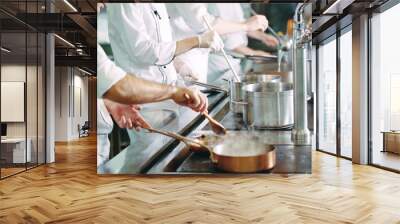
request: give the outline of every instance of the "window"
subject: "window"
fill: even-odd
[[[400,19],[400,4],[397,5],[379,14],[375,14],[371,19],[371,38],[372,42],[371,55],[372,64],[371,77],[371,100],[370,98],[371,108],[370,114],[372,125],[371,123],[372,152],[371,159],[373,164],[397,170],[400,170],[400,143],[400,134],[392,131],[400,131],[400,65],[399,60],[400,44],[398,40],[400,39],[400,33],[398,29],[393,29],[398,26]],[[389,142],[383,138],[390,136],[394,142],[397,142],[397,146],[392,149],[387,148],[384,144]]]
[[[336,153],[337,144],[336,137],[336,75],[336,40],[334,39],[324,44],[319,46],[318,51],[318,95],[318,112],[318,133],[317,146],[319,150],[325,151],[331,153]]]
[[[352,158],[352,38],[351,25],[348,31],[344,33],[340,36],[340,155],[345,157]]]

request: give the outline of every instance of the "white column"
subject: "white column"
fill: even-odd
[[[50,163],[55,161],[55,147],[54,143],[55,123],[55,64],[55,57],[54,50],[55,46],[54,41],[54,34],[47,34],[46,39],[46,45],[47,49],[46,54],[46,102],[46,145],[46,163]]]
[[[54,142],[55,130],[55,45],[54,34],[50,33],[46,35],[46,97],[46,163],[50,163],[55,162],[55,146]],[[54,12],[54,6],[50,1],[46,1],[46,12]]]
[[[352,71],[353,75],[352,84],[352,92],[353,96],[352,105],[352,159],[354,163],[361,164],[368,164],[368,38],[368,15],[361,15],[360,17],[353,19],[352,30],[353,31],[352,38]]]

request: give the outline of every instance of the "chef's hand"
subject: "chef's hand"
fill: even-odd
[[[199,46],[199,48],[210,48],[212,52],[219,52],[224,46],[223,42],[218,33],[214,31],[210,31],[203,33],[204,34],[198,36]]]
[[[139,113],[140,107],[136,105],[129,105],[121,104],[108,100],[104,100],[107,109],[117,124],[120,128],[126,128],[130,129],[134,128],[138,131],[142,128],[151,128],[151,127]]]
[[[176,103],[183,106],[186,106],[197,112],[203,112],[207,110],[208,106],[208,101],[207,97],[198,90],[194,89],[190,89],[186,88],[176,87],[176,90],[172,96],[172,100]]]
[[[177,72],[182,78],[185,81],[196,81],[199,79],[199,75],[190,68],[187,64],[180,59],[179,58],[175,58],[174,62],[174,66]]]
[[[246,29],[247,32],[258,30],[265,31],[268,27],[268,21],[266,17],[262,15],[256,15],[251,17],[245,21]]]
[[[272,47],[277,47],[279,43],[278,39],[275,37],[269,34],[267,34],[263,33],[261,41],[267,46]]]

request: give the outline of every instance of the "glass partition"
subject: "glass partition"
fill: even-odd
[[[333,36],[332,39],[326,43],[320,45],[318,49],[318,97],[318,103],[317,107],[318,119],[317,149],[323,151],[336,154],[336,136],[337,131],[336,126],[336,56],[336,40]]]
[[[34,28],[20,21],[16,17],[25,16],[24,12],[33,13],[39,13],[43,12],[44,1],[0,1],[0,8],[7,10],[15,10],[11,14],[0,12],[0,45],[1,49],[0,66],[0,91],[1,89],[0,106],[1,135],[0,154],[0,179],[29,169],[45,162],[45,70],[44,68],[46,55],[45,50],[45,35]]]
[[[45,34],[39,32],[38,37],[38,63],[37,67],[38,71],[37,78],[37,133],[37,161],[39,165],[45,163],[46,158],[46,154],[45,147],[46,149],[45,140],[45,110],[45,98],[46,100],[45,92],[46,94],[45,75],[46,56],[45,47],[46,43]]]
[[[352,36],[351,25],[348,31],[344,33],[340,37],[340,155],[349,158],[353,157],[352,156]]]
[[[30,33],[30,31],[27,35],[27,44],[28,42],[27,50],[28,54],[27,69],[27,77],[26,86],[27,92],[26,97],[27,125],[27,144],[28,142],[27,150],[31,150],[30,157],[30,161],[28,161],[27,166],[29,168],[37,165],[38,155],[38,140],[37,136],[38,132],[38,118],[38,90],[37,86],[38,82],[38,65],[37,67],[38,59],[37,55],[38,51],[37,44],[38,46],[38,34],[34,32]]]
[[[371,119],[371,135],[372,139],[371,160],[372,164],[395,170],[400,171],[400,102],[399,98],[400,94],[400,64],[398,59],[398,55],[400,51],[400,45],[398,40],[400,39],[400,32],[393,27],[397,27],[400,20],[400,3],[393,7],[379,14],[374,15],[371,19],[372,48],[371,51],[372,65],[371,80],[371,109],[370,113]]]
[[[27,50],[26,45],[27,37],[26,32],[1,33],[2,58],[1,59],[1,110],[1,122],[3,131],[1,140],[2,174],[2,178],[26,170],[26,162],[31,162],[31,151],[27,142],[26,107],[26,101],[27,55]]]

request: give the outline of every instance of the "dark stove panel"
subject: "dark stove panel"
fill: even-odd
[[[277,160],[276,166],[272,170],[263,172],[266,173],[270,173],[283,174],[294,173],[311,174],[311,146],[303,146],[283,145],[279,145],[276,150]],[[212,173],[226,173],[223,171],[221,171],[215,168],[211,161],[210,161],[208,153],[192,153],[181,165],[176,171],[176,172],[184,174],[192,174],[197,173],[201,174]]]

